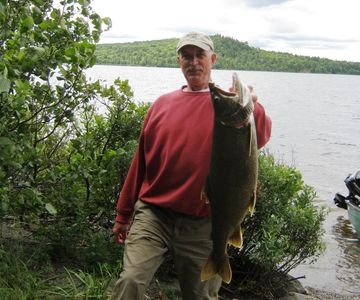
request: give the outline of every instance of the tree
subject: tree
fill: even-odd
[[[1,59],[0,64],[0,90],[1,94],[0,119],[0,144],[1,150],[0,171],[2,214],[6,213],[9,209],[24,213],[36,207],[40,210],[45,207],[49,212],[53,212],[53,208],[45,199],[52,171],[59,162],[58,157],[63,144],[68,140],[74,125],[74,114],[90,109],[90,100],[95,97],[95,90],[87,84],[83,71],[95,63],[95,43],[99,41],[102,24],[110,24],[109,20],[103,19],[91,10],[88,1],[61,1],[58,7],[54,7],[51,0],[31,0],[9,1],[1,0],[0,5],[0,25],[1,29],[0,44]]]

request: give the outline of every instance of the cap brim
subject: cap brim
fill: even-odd
[[[200,42],[182,42],[184,43],[180,43],[177,47],[177,52],[178,52],[185,46],[190,46],[188,45],[195,46],[196,46],[206,51],[212,50],[210,49],[212,48],[208,45],[204,43]]]

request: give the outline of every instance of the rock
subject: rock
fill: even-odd
[[[312,296],[301,293],[291,292],[288,293],[288,294],[280,298],[277,299],[280,300],[314,300],[317,298],[312,297]]]
[[[291,292],[282,297],[277,300],[312,300],[317,299],[313,297],[308,295],[292,292]]]
[[[287,288],[286,289],[288,293],[292,293],[291,292],[298,294],[307,294],[307,292],[306,290],[302,285],[299,280],[296,279],[289,275],[287,275],[288,280],[286,284],[287,286]]]
[[[298,279],[295,278],[288,274],[283,276],[275,277],[274,275],[274,278],[272,282],[273,287],[278,287],[273,291],[273,295],[275,299],[281,299],[291,293],[300,294],[307,294],[307,292]]]

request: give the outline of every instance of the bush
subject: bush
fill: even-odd
[[[57,259],[68,256],[76,250],[82,249],[92,243],[102,224],[114,219],[114,208],[119,189],[125,177],[136,146],[142,122],[148,106],[142,104],[136,105],[132,100],[133,94],[126,80],[116,80],[113,85],[105,86],[100,81],[89,82],[84,71],[96,63],[95,48],[104,26],[110,25],[110,20],[101,17],[92,10],[89,1],[63,0],[54,5],[52,0],[28,0],[23,1],[0,1],[0,209],[0,222],[15,218],[21,226],[34,233],[50,256]],[[86,257],[92,262],[96,258]],[[105,108],[101,113],[99,107]]]
[[[233,273],[233,280],[227,290],[235,293],[255,293],[271,299],[273,294],[281,292],[286,274],[301,263],[306,261],[312,262],[324,251],[324,245],[321,238],[323,233],[322,225],[325,215],[324,209],[315,207],[313,201],[316,196],[314,189],[304,183],[300,172],[294,168],[281,163],[276,163],[273,156],[262,153],[259,158],[259,179],[260,185],[257,196],[257,202],[254,215],[245,219],[244,226],[244,244],[241,250],[230,248],[231,262]]]

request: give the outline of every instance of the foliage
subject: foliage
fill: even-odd
[[[61,159],[62,146],[67,140],[73,128],[75,113],[86,113],[89,109],[89,102],[96,89],[88,85],[82,71],[95,63],[95,43],[99,39],[102,21],[98,15],[91,12],[86,1],[61,1],[59,8],[52,7],[52,1],[37,0],[29,1],[3,1],[0,10],[1,43],[0,47],[1,59],[0,63],[1,97],[0,131],[1,143],[1,179],[2,215],[10,210],[20,214],[39,211],[44,207],[51,213],[55,212],[50,203],[43,202],[52,181],[56,180],[54,170]],[[88,24],[92,25],[92,32]]]
[[[114,218],[115,201],[134,152],[142,122],[148,106],[143,104],[135,104],[132,100],[133,94],[126,80],[116,80],[113,85],[106,86],[99,81],[89,82],[83,71],[95,64],[95,48],[104,25],[109,25],[110,21],[93,12],[88,1],[64,0],[56,7],[48,0],[1,1],[0,10],[0,58],[0,196],[1,200],[0,221],[11,216],[16,218],[22,225],[36,234],[43,240],[42,247],[57,259],[75,252],[92,262],[99,261],[99,255],[109,258],[105,250],[110,251],[111,247],[105,247],[103,251],[84,251],[95,242],[109,239],[96,233],[101,225]]]
[[[109,285],[116,275],[117,272],[114,272],[113,268],[106,264],[102,264],[104,265],[99,265],[99,270],[96,272],[85,272],[81,270],[76,271],[65,269],[67,273],[67,284],[63,287],[59,286],[55,287],[55,291],[47,291],[48,294],[53,294],[63,299],[108,299],[111,294],[111,290],[109,289]]]
[[[96,50],[97,62],[100,64],[110,64],[131,65],[165,67],[176,67],[177,65],[175,52],[177,40],[175,39],[166,39],[164,40],[159,40],[143,42],[137,42],[118,44],[99,44]]]
[[[257,197],[256,211],[252,218],[247,218],[244,223],[244,244],[241,251],[231,247],[231,262],[234,274],[230,289],[235,292],[244,291],[253,293],[255,291],[264,297],[272,295],[282,288],[284,283],[284,275],[301,263],[315,261],[325,248],[321,238],[323,233],[322,224],[325,217],[325,210],[314,206],[313,201],[316,196],[314,190],[303,182],[300,172],[294,168],[275,161],[273,156],[261,154],[259,160],[260,164],[259,171],[260,188]]]
[[[313,201],[315,194],[312,188],[304,184],[301,174],[294,168],[276,162],[272,156],[261,154],[259,160],[260,164],[259,177],[261,183],[259,188],[255,213],[253,217],[246,218],[244,225],[244,244],[242,249],[229,248],[233,273],[233,279],[230,285],[223,286],[222,293],[233,296],[247,294],[255,298],[261,296],[262,299],[273,299],[277,295],[281,295],[281,291],[286,282],[283,275],[305,261],[312,262],[322,251],[324,246],[321,239],[323,231],[321,226],[325,216],[324,210],[314,207]],[[110,281],[115,279],[122,263],[115,263],[115,257],[111,260],[113,267],[111,268],[104,260],[104,256],[109,256],[114,249],[107,252],[100,246],[106,245],[105,238],[101,241],[94,237],[95,252],[98,256],[93,260],[93,264],[96,268],[97,272],[80,270],[67,272],[66,280],[53,289],[43,284],[40,277],[29,271],[24,263],[19,262],[19,254],[12,258],[17,260],[11,264],[15,266],[20,265],[24,270],[20,269],[22,285],[28,286],[23,293],[34,293],[32,282],[36,282],[38,289],[36,293],[44,293],[41,295],[56,295],[64,297],[78,297],[83,298],[91,296],[97,299],[109,291]],[[166,274],[158,274],[159,278],[174,277],[172,260],[167,260],[167,265],[161,267],[161,271]],[[0,291],[6,291],[3,287],[10,284],[4,277],[0,286]],[[1,274],[9,274],[6,269],[2,263]],[[172,294],[174,290],[168,289],[166,293]],[[16,284],[8,290],[8,292],[16,288]],[[102,265],[95,264],[96,261],[101,261]],[[120,254],[116,254],[117,259],[122,256]],[[91,253],[91,246],[86,249]],[[39,246],[38,251],[43,252]],[[12,271],[19,269],[15,267]]]
[[[86,271],[64,268],[55,270],[50,267],[46,269],[43,265],[39,271],[38,269],[37,262],[27,255],[20,249],[13,251],[5,251],[1,246],[0,251],[0,298],[9,300],[30,299],[107,299],[111,292],[110,286],[117,277],[121,263],[113,266],[105,263],[96,265],[92,270]]]
[[[267,51],[249,46],[247,42],[241,42],[232,38],[219,35],[212,36],[218,58],[214,68],[220,69],[241,70],[271,71],[292,72],[317,73],[342,74],[353,74],[360,75],[360,62],[335,61],[323,58],[303,56],[271,51]],[[176,55],[175,48],[176,50],[177,39],[165,39],[161,40],[128,43],[108,44],[101,44],[97,46],[96,53],[98,59],[98,63],[103,64],[136,65],[145,66],[168,67],[177,67]]]
[[[5,251],[3,247],[0,246],[0,298],[3,299],[15,300],[20,299],[35,299],[39,298],[39,292],[46,287],[45,282],[34,272],[29,270],[29,260],[25,261],[18,259],[17,255],[23,256],[23,254],[18,252],[16,255],[11,251]]]

